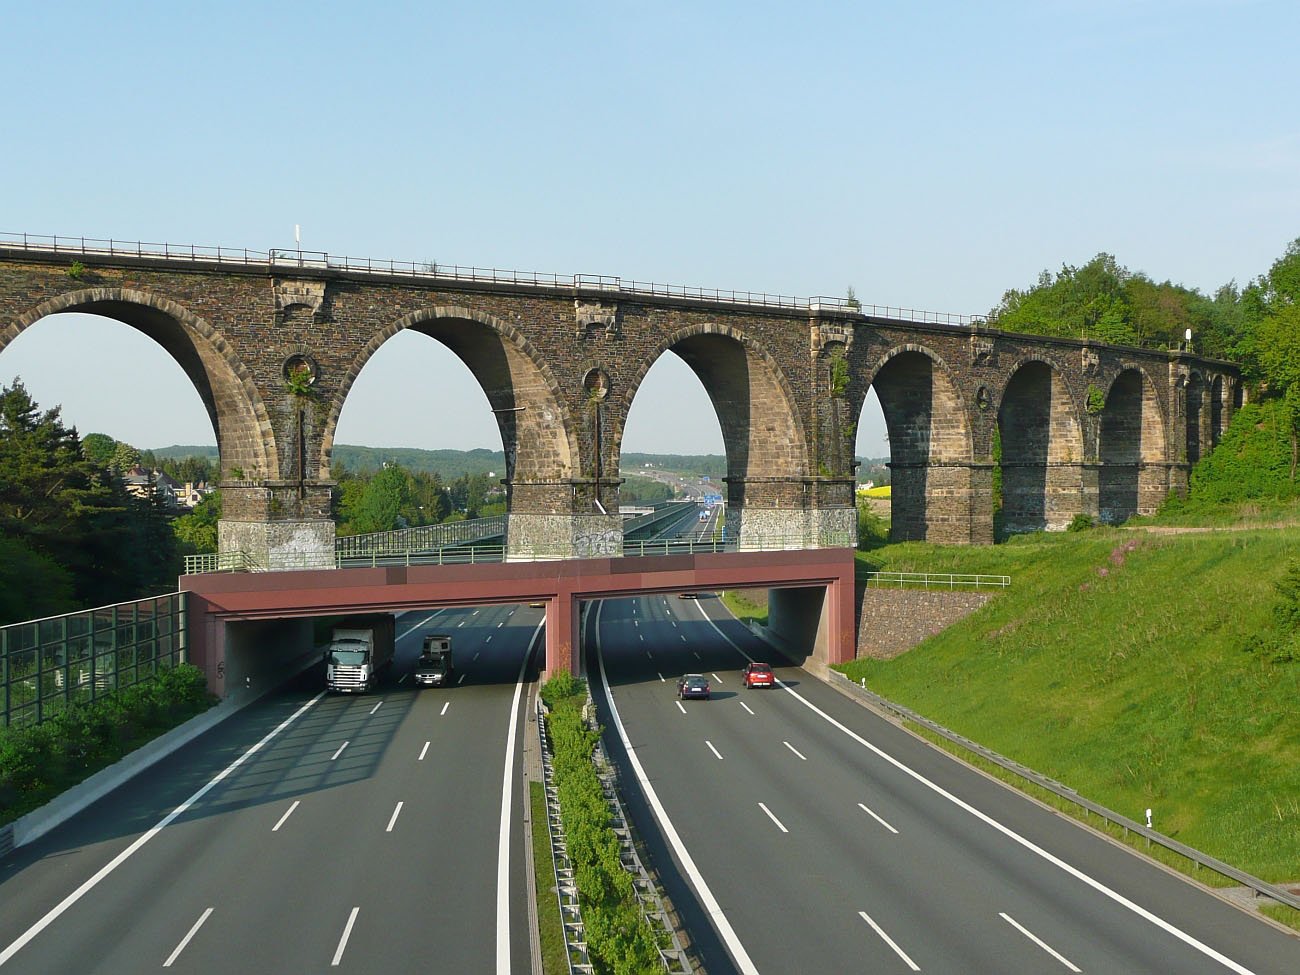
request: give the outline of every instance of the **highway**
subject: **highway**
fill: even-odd
[[[525,657],[542,621],[542,611],[512,605],[405,614],[397,619],[398,654],[388,683],[374,694],[324,696],[319,668],[245,709],[48,835],[0,860],[0,971],[19,973],[129,973],[159,970],[200,973],[374,972],[419,971],[522,973],[531,971],[519,758]],[[414,690],[409,676],[423,632],[452,632],[460,685]]]
[[[691,601],[672,595],[606,602],[588,619],[588,664],[610,755],[618,764],[632,815],[709,975],[731,972],[1125,973],[1244,973],[1290,975],[1300,972],[1300,941],[954,761],[782,660],[727,615],[712,596]],[[748,656],[773,663],[782,687],[745,691],[738,678]],[[703,672],[713,684],[712,700],[678,702],[674,682],[684,672]]]

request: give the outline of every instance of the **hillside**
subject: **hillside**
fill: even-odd
[[[865,677],[869,687],[1136,820],[1148,806],[1160,831],[1271,881],[1300,880],[1300,672],[1294,632],[1275,630],[1274,607],[1285,599],[1278,588],[1300,548],[1300,528],[1162,534],[1120,529],[1024,536],[992,548],[959,548],[914,544],[890,545],[859,555],[864,567],[905,571],[1006,573],[1013,586],[970,617],[891,661],[858,660],[844,668],[855,679]]]

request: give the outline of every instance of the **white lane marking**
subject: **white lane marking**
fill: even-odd
[[[479,611],[478,609],[474,609],[471,615],[478,615]]]
[[[426,741],[423,746],[417,760],[423,762],[431,744],[431,741]]]
[[[874,920],[863,911],[859,911],[860,916],[870,925],[880,938],[886,942],[909,967],[913,971],[920,971],[920,969],[911,959],[883,930]]]
[[[1037,945],[1052,956],[1071,971],[1077,973],[1082,971],[1067,959],[1004,912],[999,912],[1000,916]]]
[[[446,714],[449,707],[449,702],[445,702],[443,707],[440,713],[440,717],[441,716]]]
[[[462,619],[457,625],[458,629],[459,628],[464,626],[466,621]]]
[[[508,730],[503,767],[503,778],[498,845],[496,916],[496,975],[511,975],[510,914],[510,871],[509,866],[511,831],[511,815],[515,760],[515,746],[518,726],[519,707],[526,667],[545,625],[543,621],[538,623],[521,664],[509,714]]]
[[[662,673],[657,672],[658,679],[662,682],[666,682],[666,678],[664,677]]]
[[[700,655],[697,651],[692,651],[694,656],[698,659],[702,659]]]
[[[384,702],[381,700],[373,707],[369,713],[372,715],[381,707]]]
[[[485,639],[484,643],[490,642],[493,636],[489,634]]]
[[[860,808],[892,833],[898,834],[898,830],[896,829],[885,820],[872,810],[862,803],[857,803]]]
[[[680,638],[683,642],[686,642],[686,636],[683,634],[679,634]],[[697,656],[698,658],[698,653]]]
[[[723,682],[721,678],[715,673],[711,673],[711,675],[717,683],[722,684]]]
[[[466,675],[463,672],[458,679],[457,682],[458,685],[464,681]],[[444,708],[444,714],[445,712],[445,706]]]
[[[671,624],[675,629],[678,625],[676,621],[676,620],[672,620]]]
[[[633,622],[634,623],[634,627],[638,627],[639,629],[639,625],[638,621],[634,619]]]
[[[279,830],[284,823],[300,804],[300,800],[294,800],[290,806],[283,814],[274,826],[272,831],[275,832]]]
[[[789,831],[783,824],[768,808],[763,802],[758,802],[759,807],[783,833],[788,833]]]
[[[396,821],[404,804],[403,801],[398,801],[387,825],[386,832],[392,832]]]
[[[741,701],[739,705],[752,715],[756,714],[745,702]]]
[[[173,963],[208,918],[213,913],[214,907],[208,907],[202,914],[164,962],[162,967],[171,967]]]
[[[496,628],[500,628],[505,625],[505,621],[502,621],[498,623],[498,627]]]
[[[399,684],[404,682],[410,675],[409,673],[405,673],[399,678],[398,682]]]
[[[425,625],[439,615],[446,611],[440,609],[431,614],[407,630],[395,638],[398,642]]]
[[[188,809],[322,698],[326,692],[321,691],[202,787],[70,894],[0,953],[0,965],[4,964],[36,936],[72,906],[121,864]]]
[[[335,761],[348,745],[349,741],[345,740],[342,744],[331,757],[331,761]]]
[[[354,907],[351,912],[342,934],[331,963],[331,967],[337,967],[340,963],[354,924],[359,911],[359,907]]]
[[[687,714],[686,710],[684,706],[680,700],[675,702],[682,714]]]
[[[472,660],[475,661],[479,658],[480,652],[475,652],[474,656],[473,656]]]
[[[719,760],[723,760],[723,757],[714,746],[711,741],[706,740],[706,744],[708,747]]]
[[[758,975],[758,971],[677,832],[646,774],[623,726],[606,675],[603,655],[600,650],[599,622],[604,603],[597,608],[596,644],[600,676],[610,714],[631,766],[641,786],[643,792],[677,857],[737,967],[743,975]]]
[[[640,634],[638,634],[638,639],[643,642],[644,640],[644,636]]]
[[[903,773],[1031,852],[1157,927],[1239,975],[1257,975],[1252,971],[1099,881],[1044,849],[938,785],[842,724],[782,682],[777,680],[777,685],[833,726],[889,763]],[[723,632],[714,620],[705,613],[704,618],[729,645],[749,661],[755,661]]]
[[[802,760],[807,761],[806,757],[802,754],[796,749],[787,741],[783,741],[783,744],[795,755]]]

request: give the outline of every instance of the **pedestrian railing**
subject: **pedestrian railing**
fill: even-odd
[[[296,249],[259,250],[205,245],[134,242],[71,236],[0,232],[0,249],[94,257],[149,259],[170,262],[252,266],[273,271],[285,268],[343,271],[347,273],[410,277],[446,282],[464,282],[554,288],[583,292],[609,292],[659,298],[836,313],[890,321],[931,323],[973,327],[982,323],[981,317],[891,306],[866,305],[853,298],[829,296],[806,298],[775,294],[645,282],[598,274],[561,274],[439,264],[433,261],[414,262],[340,256],[325,252]]]
[[[856,683],[840,672],[831,670],[831,682],[864,700],[874,708],[891,713],[917,725],[946,740],[1082,809],[1085,822],[1090,814],[1123,830],[1124,836],[1133,833],[1189,860],[1198,868],[1204,867],[1285,905],[1300,910],[1300,897],[1182,843],[1079,795],[1077,791],[1066,786],[952,731],[906,707],[882,697],[867,689],[864,682]]]
[[[1011,581],[1009,576],[1000,575],[889,572],[869,572],[864,577],[865,585],[870,588],[904,588],[934,590],[958,590],[1000,588],[1008,587]]]

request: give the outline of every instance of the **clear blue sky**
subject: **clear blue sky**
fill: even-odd
[[[289,246],[300,223],[304,247],[339,254],[574,273],[802,295],[856,293],[864,302],[967,313],[986,313],[1007,289],[1107,250],[1130,269],[1206,291],[1261,274],[1300,233],[1300,118],[1295,101],[1300,5],[1291,0],[1039,0],[980,3],[375,3],[9,4],[0,43],[7,82],[0,174],[0,230],[267,248]],[[216,441],[199,401],[172,360],[123,325],[66,317],[38,323],[0,355],[0,383],[20,375],[42,405],[60,404],[82,433],[98,430],[143,447]],[[340,422],[339,441],[429,447],[501,447],[485,401],[461,364],[435,342],[399,335],[363,372]],[[701,387],[677,359],[665,356],[632,409],[625,450],[721,452],[721,437]],[[877,407],[862,420],[859,453],[885,452]]]

